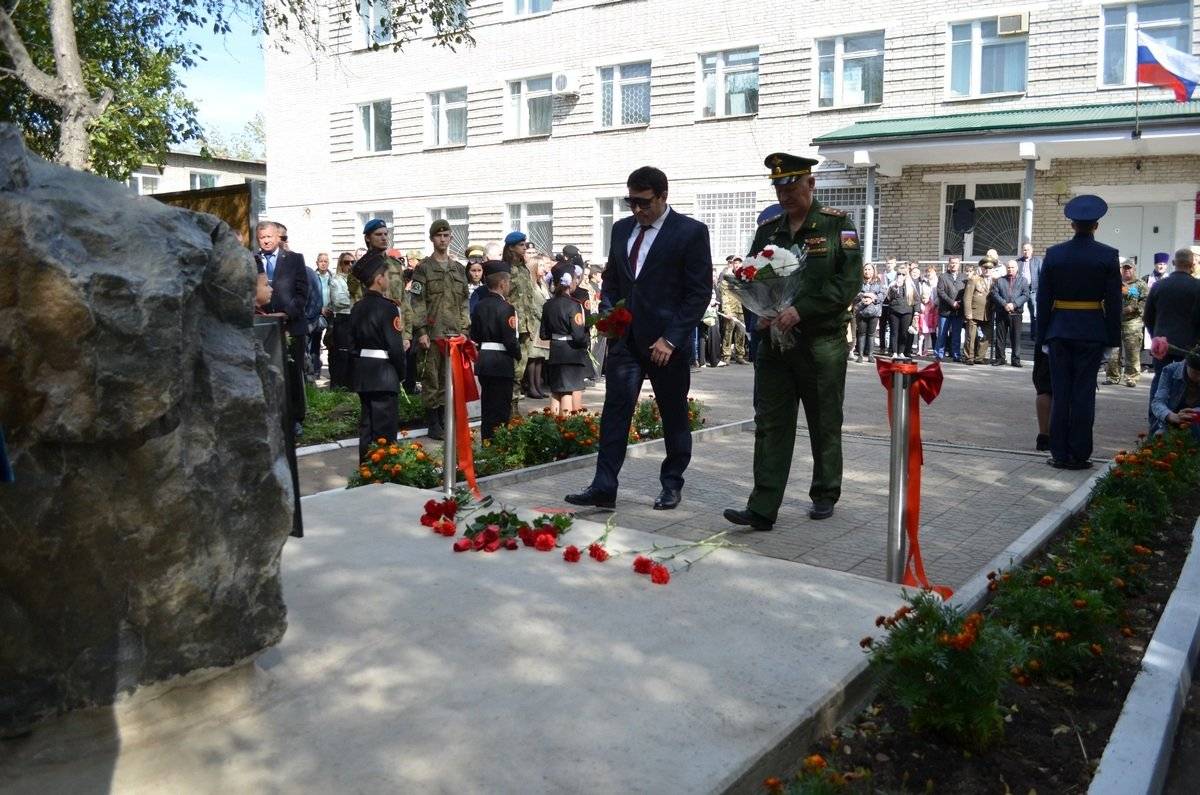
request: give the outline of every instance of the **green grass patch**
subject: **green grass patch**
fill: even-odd
[[[337,389],[324,389],[306,384],[307,409],[303,427],[303,435],[297,439],[297,445],[312,445],[357,437],[360,409],[358,393]],[[408,394],[402,390],[397,397],[401,426],[408,425],[424,416],[425,410],[418,396]]]

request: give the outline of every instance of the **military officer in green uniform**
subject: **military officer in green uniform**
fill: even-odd
[[[452,235],[447,220],[437,219],[430,225],[429,234],[435,252],[420,261],[414,269],[410,286],[413,334],[418,346],[418,371],[422,386],[422,402],[426,409],[430,439],[444,439],[442,415],[445,402],[444,377],[445,357],[433,340],[466,334],[471,326],[468,311],[468,281],[465,266],[448,255]]]
[[[1149,289],[1143,280],[1138,279],[1132,263],[1126,260],[1121,267],[1122,285],[1121,346],[1110,353],[1106,369],[1106,384],[1124,384],[1129,387],[1135,387],[1140,376],[1144,329],[1143,312]],[[1124,379],[1120,377],[1123,359]]]
[[[824,206],[813,197],[815,178],[810,173],[817,160],[776,152],[765,159],[783,214],[759,227],[751,247],[751,255],[770,245],[786,248],[798,246],[808,251],[802,287],[794,303],[770,323],[791,336],[794,344],[782,351],[766,333],[761,335],[755,367],[758,395],[753,471],[755,484],[745,509],[727,509],[723,514],[728,521],[758,530],[771,530],[783,500],[793,455],[799,406],[803,404],[813,457],[813,475],[809,495],[813,504],[808,516],[813,519],[829,518],[840,495],[843,465],[841,443],[846,366],[845,328],[848,322],[848,310],[862,283],[862,258],[858,233],[846,212]],[[769,321],[759,320],[759,329],[765,329]]]
[[[538,291],[525,261],[527,237],[522,231],[512,231],[505,237],[502,259],[511,265],[511,284],[508,299],[516,310],[518,339],[520,346],[520,355],[515,364],[515,376],[513,394],[513,414],[518,415],[518,402],[521,396],[521,386],[522,378],[540,329],[541,305],[544,299]]]

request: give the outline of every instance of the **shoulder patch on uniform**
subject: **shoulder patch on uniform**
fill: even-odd
[[[584,321],[584,315],[580,312],[576,312],[573,317],[573,323],[576,325],[583,325]]]
[[[822,206],[819,211],[823,214],[836,217],[845,217],[848,213],[845,211],[840,209]]]
[[[517,318],[515,314],[509,316],[508,320],[508,324],[511,329],[516,330],[518,325]]]
[[[859,246],[859,238],[856,230],[851,229],[849,230],[844,230],[840,232],[840,241],[843,249],[857,249]]]
[[[403,333],[403,325],[401,317],[398,314],[393,320],[392,325],[394,330],[399,333]]]
[[[423,283],[413,280],[410,284],[410,291],[415,295],[421,295],[423,292]]]

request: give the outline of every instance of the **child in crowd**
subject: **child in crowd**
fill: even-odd
[[[399,307],[387,297],[390,284],[387,269],[388,258],[373,250],[353,265],[353,274],[366,289],[362,299],[353,306],[350,318],[352,355],[358,356],[353,369],[352,384],[360,399],[359,445],[360,461],[366,460],[369,447],[378,438],[395,441],[399,428],[397,394],[406,372],[403,318]]]
[[[550,351],[545,382],[551,393],[551,410],[560,415],[576,410],[573,393],[583,389],[588,335],[583,305],[571,295],[576,285],[574,265],[564,261],[550,271],[553,296],[544,304],[539,337],[550,342]]]
[[[520,355],[520,346],[517,335],[517,319],[515,309],[507,300],[511,285],[511,265],[505,261],[493,260],[482,264],[484,285],[471,311],[470,337],[480,348],[474,371],[480,382],[481,412],[481,439],[490,439],[496,427],[506,424],[511,417],[515,364]]]

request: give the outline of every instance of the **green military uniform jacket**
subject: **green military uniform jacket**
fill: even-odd
[[[387,296],[400,307],[403,319],[405,339],[412,339],[414,326],[412,307],[409,292],[406,288],[404,277],[405,266],[404,262],[386,255],[387,271],[389,279],[389,288]]]
[[[1145,304],[1149,291],[1145,279],[1137,279],[1127,284],[1122,282],[1122,321],[1127,322],[1142,319]]]
[[[508,300],[516,310],[518,324],[517,335],[528,334],[532,339],[538,336],[540,325],[540,307],[543,302],[542,296],[538,291],[527,266],[523,264],[517,264],[512,267],[510,278],[511,285]]]
[[[814,199],[802,226],[792,235],[787,213],[759,227],[753,241],[749,254],[753,256],[769,245],[787,248],[794,246],[807,247],[807,258],[802,277],[802,287],[793,305],[799,315],[798,329],[801,335],[844,334],[850,317],[848,308],[858,293],[862,283],[862,254],[858,234],[852,221],[845,211],[826,207]]]
[[[469,296],[467,276],[465,266],[452,258],[443,265],[430,256],[422,260],[413,271],[410,300],[413,314],[413,332],[416,338],[426,334],[433,338],[441,338],[468,333],[470,326],[468,303]]]

